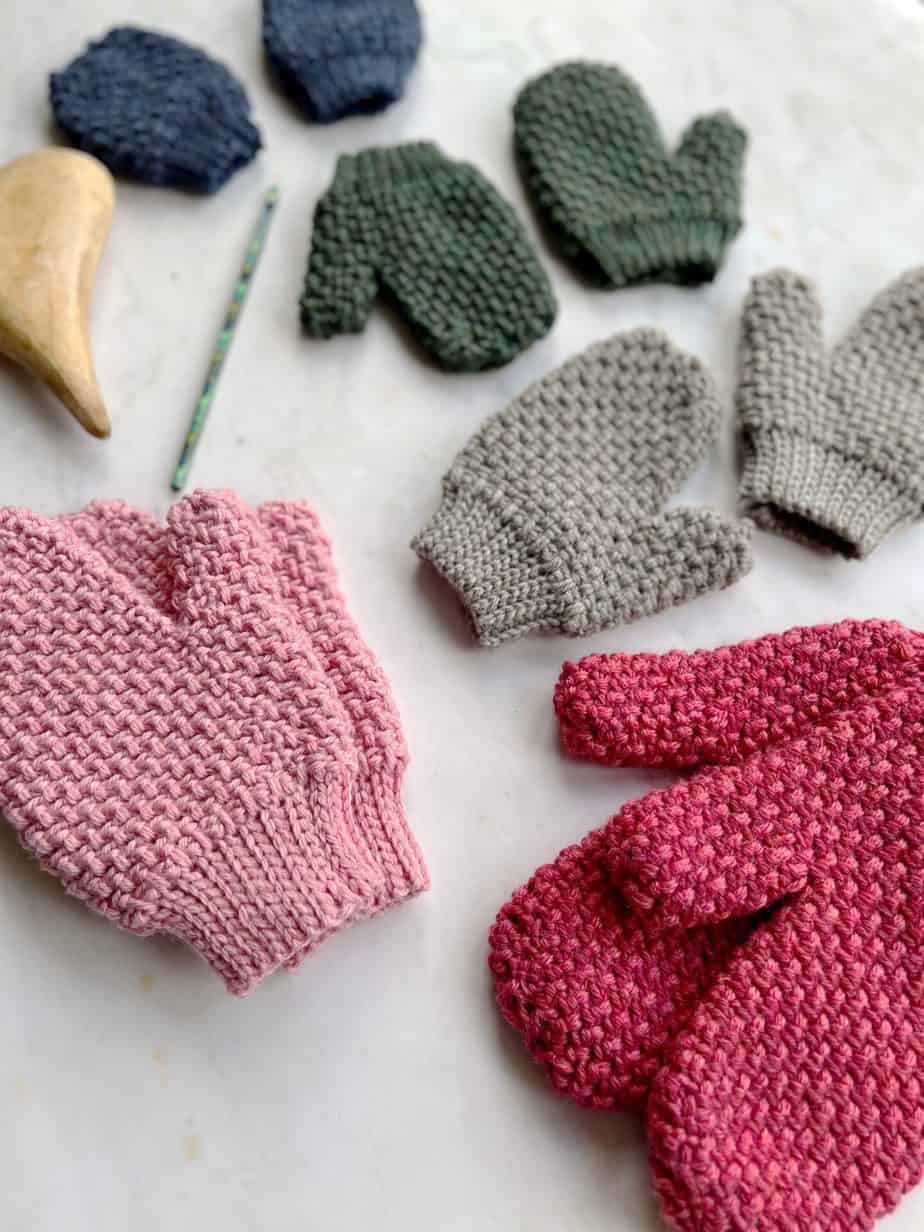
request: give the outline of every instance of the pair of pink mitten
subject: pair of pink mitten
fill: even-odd
[[[712,652],[595,656],[564,668],[554,697],[565,746],[572,754],[608,765],[666,767],[696,773],[623,808],[611,821],[536,873],[501,911],[491,934],[491,961],[500,1008],[561,1093],[591,1108],[645,1107],[653,1181],[667,1220],[685,1232],[861,1232],[894,1206],[924,1172],[924,644],[920,635],[893,623],[870,621],[800,629]]]
[[[48,519],[18,508],[0,511],[0,806],[28,849],[74,894],[132,932],[169,934],[192,945],[237,993],[245,993],[278,965],[293,965],[336,928],[426,888],[427,872],[399,800],[407,752],[387,681],[349,616],[338,588],[328,542],[312,512],[303,504],[276,502],[252,510],[230,493],[198,492],[172,507],[165,526],[122,503],[94,503],[78,515]]]

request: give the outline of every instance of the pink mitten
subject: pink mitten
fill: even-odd
[[[408,757],[399,718],[386,677],[349,614],[339,585],[329,542],[315,514],[302,502],[280,501],[265,504],[249,514],[256,524],[254,531],[271,557],[285,613],[295,635],[305,636],[341,703],[357,754],[357,771],[351,783],[351,817],[358,839],[378,871],[369,901],[357,905],[355,918],[374,913],[428,888],[429,880],[423,857],[407,822],[401,799],[401,784]],[[75,532],[156,601],[164,592],[165,558],[164,530],[155,519],[119,501],[99,501],[67,519]]]
[[[15,508],[0,511],[0,803],[26,846],[76,895],[132,932],[170,934],[195,947],[238,994],[248,991],[263,976],[349,918],[368,897],[378,873],[351,834],[350,789],[356,758],[342,709],[305,638],[294,638],[285,616],[273,560],[255,533],[250,513],[231,495],[198,493],[173,506],[163,538],[169,571],[159,584],[159,603],[133,578],[116,571],[63,520],[51,521]]]
[[[604,826],[539,870],[500,912],[491,933],[491,963],[499,1006],[558,1091],[584,1105],[606,1108],[642,1102],[668,1045],[721,973],[737,945],[749,934],[754,922],[746,917],[671,929],[633,909],[618,888],[620,869],[611,860],[624,835],[631,836],[643,805],[672,797],[668,790],[627,806]],[[904,667],[903,649],[916,637],[900,625],[873,621],[795,630],[740,645],[692,654],[594,656],[564,667],[554,698],[564,743],[569,752],[606,764],[688,768],[707,763],[739,764],[752,754],[808,730],[814,722],[888,687]]]
[[[277,574],[294,622],[300,623],[346,709],[358,755],[358,771],[352,786],[353,811],[361,836],[384,881],[372,908],[378,911],[429,888],[429,878],[420,849],[408,825],[401,799],[401,784],[409,758],[399,717],[387,679],[348,612],[340,590],[330,544],[315,514],[304,502],[278,501],[263,504],[256,512],[273,549]]]
[[[625,825],[611,836],[610,867],[632,909],[648,928],[674,931],[750,916],[756,924],[750,938],[736,950],[676,1038],[652,1084],[648,1116],[652,1173],[666,1216],[682,1232],[866,1232],[924,1173],[924,648],[919,636],[894,639],[883,675],[891,682],[736,764],[713,766],[624,810]],[[777,672],[794,697],[824,693],[829,666],[797,648]]]

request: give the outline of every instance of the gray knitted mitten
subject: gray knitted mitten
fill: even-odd
[[[789,270],[776,270],[754,278],[744,306],[737,404],[743,451],[741,509],[762,528],[853,558],[864,558],[893,530],[918,518],[924,511],[924,267],[902,275],[875,298],[830,357],[825,354],[822,333],[822,311],[813,284]]]
[[[502,412],[488,420],[459,455],[444,480],[441,506],[411,546],[452,584],[467,607],[478,642],[490,646],[540,630],[582,635],[649,615],[735,581],[751,567],[749,527],[708,509],[662,510],[666,502],[701,461],[717,431],[721,413],[713,383],[703,366],[654,329],[638,329],[594,345],[531,387]]]

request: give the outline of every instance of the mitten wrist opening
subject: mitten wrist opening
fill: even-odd
[[[810,545],[854,559],[864,558],[892,531],[918,517],[922,504],[920,495],[909,490],[882,470],[849,456],[829,444],[795,433],[777,429],[746,434],[743,441],[744,461],[740,493],[741,511],[761,528]]]
[[[725,221],[713,218],[692,218],[610,225],[593,231],[583,242],[608,282],[617,287],[639,282],[658,281],[690,285],[711,281],[720,269],[727,247],[740,229],[740,221]]]
[[[373,147],[354,154],[341,155],[338,159],[332,189],[336,193],[355,191],[378,194],[387,188],[428,177],[453,165],[433,142],[413,142],[389,147]]]
[[[553,586],[553,570],[528,543],[511,520],[476,494],[450,486],[444,493],[440,507],[411,546],[421,558],[428,561],[455,590],[467,612],[474,636],[481,645],[492,646],[536,632],[555,629],[560,625],[561,602]]]

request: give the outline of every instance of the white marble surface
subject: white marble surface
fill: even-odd
[[[486,931],[500,902],[535,868],[655,780],[567,762],[557,750],[549,696],[562,660],[595,650],[709,646],[801,623],[873,614],[924,623],[924,528],[898,534],[861,567],[758,536],[755,572],[731,591],[584,642],[534,639],[489,652],[473,649],[451,597],[421,571],[406,544],[436,505],[440,473],[484,417],[569,354],[614,330],[656,323],[712,366],[730,398],[739,307],[750,274],[787,262],[817,278],[836,334],[887,280],[924,256],[924,8],[910,0],[780,0],[775,4],[674,0],[429,0],[427,50],[404,102],[382,117],[312,130],[269,87],[261,60],[257,0],[69,0],[46,7],[5,0],[0,157],[7,159],[52,139],[45,102],[46,75],[116,21],[156,25],[212,49],[247,81],[267,150],[212,201],[125,185],[97,287],[93,318],[98,366],[115,422],[108,444],[86,438],[54,402],[8,366],[0,367],[0,499],[55,514],[101,496],[121,496],[163,512],[169,503],[168,479],[262,188],[278,179],[283,200],[193,476],[197,486],[232,486],[252,501],[284,496],[310,498],[332,532],[354,612],[393,679],[413,753],[406,802],[434,875],[429,896],[331,940],[294,975],[277,975],[246,1001],[233,1000],[190,951],[118,933],[40,875],[8,833],[0,833],[0,1222],[6,1232],[141,1232],[213,1228],[228,1232],[490,1232],[653,1232],[661,1226],[648,1192],[641,1130],[628,1118],[583,1113],[552,1096],[494,1010],[485,965]],[[698,110],[728,105],[751,131],[746,227],[717,283],[699,291],[657,287],[612,294],[588,292],[546,251],[562,310],[553,333],[502,372],[472,377],[444,375],[423,365],[382,310],[362,337],[318,343],[300,337],[295,311],[315,200],[330,178],[336,152],[425,136],[478,163],[518,205],[526,205],[511,161],[510,101],[526,76],[573,55],[614,59],[642,81],[672,135]],[[685,497],[733,507],[731,422],[726,440]],[[909,1232],[924,1225],[924,1189],[882,1227]]]

